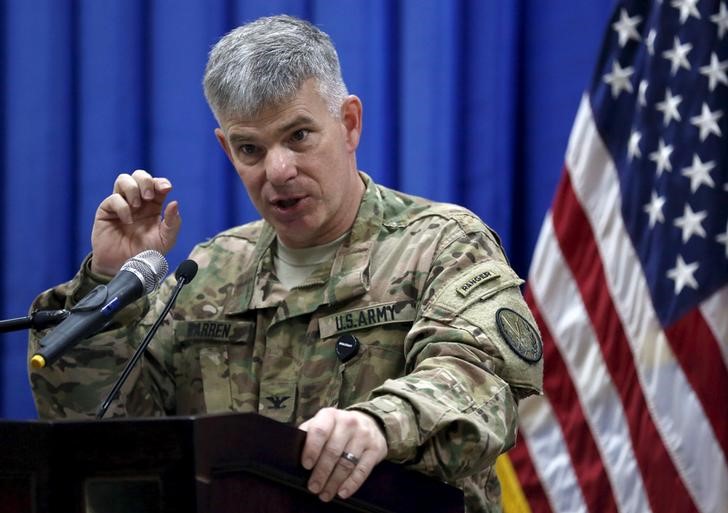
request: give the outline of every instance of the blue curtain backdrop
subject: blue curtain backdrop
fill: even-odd
[[[3,319],[25,315],[36,293],[72,277],[90,246],[90,229],[97,204],[109,193],[116,174],[140,168],[171,179],[183,215],[183,231],[168,261],[174,269],[194,244],[225,228],[257,217],[243,189],[213,137],[214,122],[203,99],[200,83],[208,49],[221,35],[237,25],[263,15],[287,13],[311,20],[330,34],[340,52],[345,82],[364,102],[364,131],[359,153],[359,167],[384,184],[412,193],[468,206],[500,233],[516,270],[525,276],[540,227],[560,174],[568,136],[582,90],[587,85],[613,0],[254,0],[3,0],[0,27],[3,54],[0,63],[2,137],[0,141],[0,178],[3,198],[0,214],[0,309]],[[26,333],[0,335],[0,418],[35,418],[26,372]]]

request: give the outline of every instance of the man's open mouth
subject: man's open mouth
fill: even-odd
[[[286,199],[274,200],[273,205],[280,209],[289,209],[293,207],[299,203],[302,198],[288,198]]]

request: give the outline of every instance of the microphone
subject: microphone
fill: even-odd
[[[53,363],[67,350],[82,340],[95,334],[104,328],[118,311],[157,288],[168,271],[168,264],[162,254],[153,250],[146,250],[126,261],[115,277],[107,285],[100,285],[95,288],[72,308],[68,317],[40,341],[40,348],[32,357],[30,363],[33,368],[43,368]]]
[[[99,420],[103,418],[112,402],[130,374],[133,368],[149,344],[164,319],[173,306],[183,286],[190,282],[195,276],[199,267],[196,262],[188,259],[182,262],[175,273],[177,284],[159,316],[143,340],[127,363],[121,374],[105,399],[98,408],[95,419]]]
[[[181,281],[183,285],[189,283],[196,275],[198,268],[197,264],[194,260],[187,259],[182,262],[179,266],[175,273],[175,277],[178,283],[178,285]]]

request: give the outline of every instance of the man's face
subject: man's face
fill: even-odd
[[[216,129],[216,135],[244,184],[249,195],[261,216],[273,226],[284,245],[295,248],[308,247],[332,241],[351,228],[365,187],[356,170],[355,151],[359,141],[361,126],[361,102],[352,95],[343,102],[340,119],[333,116],[319,93],[314,79],[305,81],[293,99],[280,105],[268,107],[251,119],[223,119],[221,129]]]

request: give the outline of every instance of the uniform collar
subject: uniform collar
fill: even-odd
[[[287,307],[288,317],[309,313],[323,304],[332,304],[363,295],[370,289],[370,276],[369,269],[372,246],[381,228],[383,216],[382,198],[379,189],[369,176],[360,171],[361,177],[365,184],[365,189],[360,206],[349,236],[343,241],[336,254],[328,275],[315,271],[302,289],[297,289],[295,293],[284,298],[279,284],[273,273],[271,245],[275,239],[275,232],[270,224],[265,222],[254,250],[253,263],[237,282],[236,291],[225,306],[225,314],[230,315],[238,315],[252,309],[263,308],[273,306],[292,296],[305,296],[305,300],[290,301]]]

